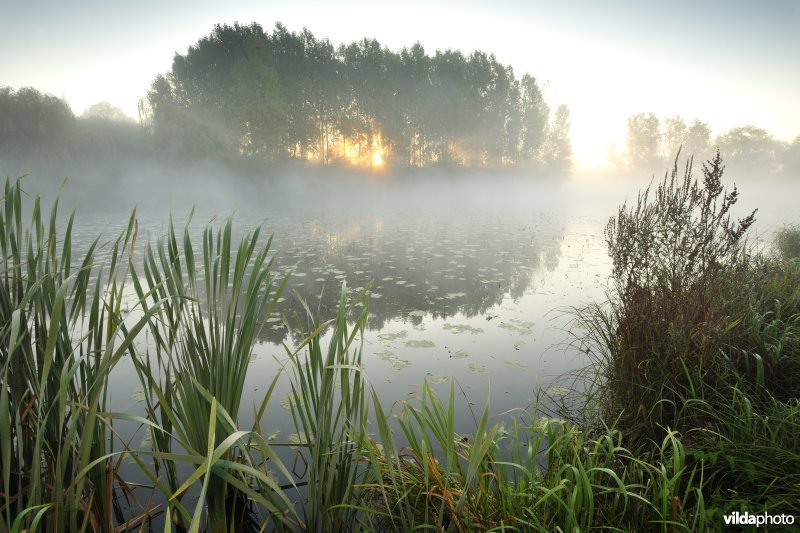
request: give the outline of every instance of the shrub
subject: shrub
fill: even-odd
[[[775,237],[775,247],[779,257],[784,260],[796,259],[800,259],[800,226],[795,225],[793,226],[787,226],[778,231]]]
[[[729,382],[732,368],[724,354],[747,301],[741,287],[748,271],[745,236],[755,217],[755,212],[736,222],[731,220],[730,210],[738,198],[738,189],[727,190],[722,186],[723,164],[718,152],[716,157],[704,164],[702,183],[693,177],[693,159],[687,159],[683,176],[679,177],[677,156],[672,170],[653,191],[651,186],[639,195],[635,206],[621,205],[617,216],[610,219],[605,233],[612,264],[612,278],[608,305],[584,309],[580,322],[589,330],[589,351],[602,378],[600,382],[602,403],[607,419],[617,418],[634,440],[639,437],[657,440],[666,427],[676,428],[686,398],[703,397],[705,386]]]

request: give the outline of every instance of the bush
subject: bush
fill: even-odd
[[[793,226],[787,226],[778,231],[775,237],[775,247],[779,257],[784,260],[796,259],[800,259],[800,226],[795,225]]]
[[[606,419],[619,418],[620,427],[626,428],[632,439],[640,437],[657,441],[667,427],[675,428],[687,398],[703,397],[705,387],[731,382],[732,368],[724,354],[731,341],[732,331],[741,320],[747,297],[741,289],[748,272],[745,235],[755,219],[755,212],[736,222],[731,221],[730,210],[739,197],[735,185],[730,192],[722,186],[723,164],[719,153],[704,165],[702,183],[693,177],[693,160],[687,160],[683,176],[679,177],[677,156],[672,170],[654,190],[650,186],[638,196],[636,206],[621,205],[617,216],[610,219],[605,232],[612,263],[612,281],[607,306],[594,306],[583,311],[581,321],[590,333],[588,350],[600,374],[602,405]]]

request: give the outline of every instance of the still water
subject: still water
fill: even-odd
[[[426,378],[442,395],[447,393],[451,379],[455,381],[460,405],[481,409],[488,400],[493,414],[528,406],[564,374],[585,366],[586,361],[571,341],[569,307],[603,299],[609,267],[602,231],[608,216],[571,207],[559,192],[549,191],[547,198],[512,202],[514,191],[501,201],[473,194],[470,202],[449,203],[446,195],[421,202],[409,197],[361,203],[358,209],[300,210],[276,199],[237,206],[234,216],[235,230],[241,233],[261,224],[264,241],[272,233],[276,277],[291,276],[276,312],[264,322],[254,351],[239,419],[244,428],[252,422],[252,404],[258,404],[286,358],[285,344],[292,347],[298,339],[288,338],[282,318],[305,317],[298,295],[325,319],[334,317],[343,284],[351,298],[371,284],[369,314],[361,358],[366,377],[386,407],[414,395]],[[114,410],[140,415],[143,405],[140,386],[131,362],[124,358],[112,374],[111,401]],[[265,434],[287,436],[291,431],[288,372],[279,382],[270,405]],[[101,229],[109,238],[122,229],[123,215],[96,214],[79,218],[78,235],[85,236],[84,244]],[[156,240],[166,231],[170,212],[144,208],[139,209],[139,241]],[[201,229],[211,220],[219,227],[231,210],[197,209],[188,225],[199,254]],[[171,209],[179,234],[188,217],[188,210]],[[460,429],[469,432],[472,418],[468,409],[460,409]]]
[[[388,412],[399,401],[413,397],[425,379],[441,394],[446,396],[452,379],[457,384],[457,431],[465,433],[474,430],[474,417],[489,400],[491,411],[500,422],[510,410],[530,407],[542,391],[559,395],[565,375],[589,363],[573,342],[570,308],[605,300],[610,264],[603,235],[604,225],[625,197],[617,194],[602,196],[576,188],[511,184],[506,187],[478,187],[456,197],[451,190],[401,192],[397,189],[367,192],[350,201],[323,188],[307,198],[259,193],[231,202],[231,198],[199,205],[188,225],[198,254],[201,231],[210,220],[218,227],[232,213],[238,234],[260,225],[265,239],[272,233],[276,276],[291,276],[276,313],[265,320],[254,350],[238,418],[241,428],[251,428],[254,411],[287,358],[284,343],[292,348],[297,339],[288,338],[282,319],[305,315],[298,296],[320,311],[321,319],[333,318],[343,285],[351,297],[371,285],[368,323],[363,340],[362,369]],[[290,410],[291,399],[288,372],[279,380],[260,430],[276,444],[296,443]],[[144,405],[139,381],[130,361],[124,357],[112,373],[110,392],[112,410],[142,415]],[[139,243],[163,237],[171,212],[179,232],[187,221],[190,208],[139,205]],[[129,212],[121,211],[78,216],[75,248],[86,247],[99,231],[109,238],[121,231]],[[147,447],[142,429],[122,421],[115,427],[127,441]],[[146,481],[133,463],[122,474],[126,479]],[[293,450],[284,447],[279,454],[286,464],[292,464]]]

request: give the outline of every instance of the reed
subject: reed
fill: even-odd
[[[356,523],[358,514],[356,486],[363,475],[363,468],[359,467],[358,439],[367,429],[368,404],[365,399],[363,370],[361,359],[363,336],[369,306],[368,287],[349,302],[346,295],[346,284],[343,283],[336,317],[325,322],[302,300],[311,334],[294,350],[286,348],[291,368],[291,410],[295,428],[298,432],[303,463],[307,465],[305,477],[307,483],[302,508],[303,521],[301,527],[308,531],[348,531]],[[327,349],[323,349],[321,338],[325,330],[329,330]],[[354,316],[352,324],[348,324],[350,316]]]
[[[205,505],[210,530],[218,531],[240,528],[249,517],[251,501],[267,510],[276,527],[283,528],[293,523],[293,506],[269,471],[268,464],[287,478],[292,478],[257,429],[275,384],[274,380],[262,402],[253,432],[240,430],[237,421],[246,374],[259,329],[273,310],[288,281],[288,277],[276,282],[271,273],[274,257],[268,260],[271,238],[263,245],[259,243],[260,227],[244,236],[235,248],[232,236],[232,222],[229,218],[216,233],[210,224],[204,231],[200,261],[196,259],[187,223],[180,248],[172,220],[166,236],[154,246],[146,245],[142,277],[133,270],[132,279],[138,298],[147,313],[156,302],[161,302],[148,322],[152,348],[147,354],[137,354],[134,360],[145,391],[147,420],[143,421],[153,436],[153,452],[139,452],[133,456],[167,498],[177,524],[189,524],[190,531],[199,531]],[[193,512],[182,505],[182,499],[194,483],[200,483],[199,497]],[[196,470],[184,480],[178,479],[178,462],[192,465]],[[139,456],[151,455],[156,460],[152,470]]]
[[[585,530],[608,527],[623,530],[704,530],[706,514],[703,497],[703,466],[687,462],[685,448],[678,432],[668,432],[651,455],[635,455],[623,446],[621,432],[610,427],[587,433],[563,420],[542,417],[536,408],[512,416],[509,430],[500,423],[491,424],[488,408],[482,414],[473,433],[457,434],[454,430],[455,399],[453,385],[445,402],[425,383],[418,402],[404,402],[396,419],[407,446],[400,446],[373,391],[378,430],[374,439],[364,434],[361,448],[369,465],[367,481],[361,488],[365,507],[364,528],[397,531],[431,528],[444,531],[486,531],[517,530],[530,531]]]
[[[108,375],[123,355],[134,350],[133,341],[161,304],[156,300],[147,312],[125,324],[128,314],[122,310],[123,290],[129,272],[127,267],[136,239],[135,213],[131,216],[126,230],[112,242],[103,259],[96,239],[81,258],[73,258],[72,241],[73,216],[69,217],[64,234],[59,234],[57,200],[46,223],[38,197],[34,200],[29,223],[23,225],[24,195],[21,180],[6,180],[0,212],[0,249],[2,253],[2,272],[0,278],[0,456],[2,475],[0,497],[0,531],[42,528],[49,531],[112,531],[116,521],[136,518],[121,516],[116,496],[129,489],[118,473],[124,451],[115,442],[113,430],[104,414],[108,399]]]

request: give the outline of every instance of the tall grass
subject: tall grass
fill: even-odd
[[[635,456],[623,446],[620,431],[606,427],[589,435],[565,421],[541,417],[535,408],[527,415],[515,415],[508,430],[499,423],[491,424],[487,407],[472,434],[460,435],[454,431],[455,400],[452,383],[446,403],[425,382],[418,402],[404,402],[397,420],[407,445],[399,447],[377,397],[373,394],[378,430],[374,440],[363,434],[362,449],[370,466],[368,479],[362,489],[366,507],[368,529],[401,531],[428,528],[444,531],[520,530],[525,531],[572,531],[608,528],[619,530],[704,530],[706,513],[701,487],[703,483],[703,463],[688,464],[685,448],[677,432],[668,432],[652,455]]]
[[[664,431],[681,431],[687,444],[687,464],[704,465],[703,497],[712,507],[706,518],[721,523],[721,513],[738,510],[796,513],[800,487],[793,473],[797,468],[797,403],[800,391],[800,267],[791,257],[791,240],[779,232],[777,257],[760,256],[748,248],[745,238],[754,213],[735,223],[730,220],[730,211],[738,197],[736,189],[726,193],[721,182],[723,167],[719,155],[703,167],[703,183],[693,180],[691,158],[687,163],[683,180],[678,180],[677,164],[651,197],[649,189],[639,196],[636,207],[622,206],[618,215],[608,223],[606,235],[613,266],[612,283],[607,303],[588,306],[578,312],[577,325],[583,336],[583,347],[593,359],[593,395],[600,420],[614,420],[637,457],[652,454]]]
[[[364,290],[349,303],[346,296],[346,285],[343,283],[337,315],[334,319],[324,322],[303,302],[312,333],[294,350],[287,350],[291,363],[292,374],[290,407],[303,452],[303,462],[307,465],[305,476],[307,482],[302,513],[303,517],[302,528],[308,531],[347,531],[356,523],[358,513],[355,488],[363,473],[358,463],[358,435],[366,432],[367,404],[365,400],[363,370],[361,360],[363,333],[368,312],[368,289]],[[330,326],[330,333],[327,350],[323,350],[321,335]],[[356,303],[362,306],[356,314],[352,326],[348,325],[348,318],[355,310]]]
[[[190,522],[190,530],[198,531],[204,504],[207,509],[209,528],[216,532],[240,528],[248,518],[250,499],[266,509],[279,528],[291,523],[292,505],[268,470],[266,461],[286,477],[291,478],[258,431],[240,431],[237,421],[245,379],[259,328],[272,312],[289,278],[276,283],[270,271],[275,258],[268,259],[271,239],[264,246],[259,243],[260,228],[244,236],[235,249],[232,240],[232,222],[230,218],[216,234],[210,225],[205,229],[199,267],[186,223],[180,248],[172,221],[166,236],[154,247],[148,244],[144,253],[143,279],[134,272],[132,279],[137,295],[146,310],[151,303],[161,301],[156,314],[148,323],[154,352],[136,356],[134,360],[146,393],[149,431],[153,434],[155,469],[164,471],[166,479],[159,478],[159,472],[150,470],[142,460],[136,459],[168,498],[178,523]],[[192,513],[180,501],[195,482],[201,482],[199,499]],[[181,483],[178,478],[176,462],[195,465],[195,472]],[[262,403],[256,422],[260,420],[274,386],[274,381]]]
[[[690,157],[680,177],[677,157],[671,173],[651,191],[650,187],[640,194],[634,207],[623,206],[607,225],[606,237],[612,262],[611,286],[607,304],[589,306],[580,313],[579,325],[587,334],[585,348],[594,361],[596,373],[602,377],[599,394],[608,420],[618,419],[630,439],[657,440],[667,427],[676,427],[686,399],[703,396],[706,388],[732,382],[732,369],[726,352],[748,307],[748,294],[740,288],[747,283],[750,272],[745,238],[755,212],[737,222],[731,220],[730,211],[739,197],[735,187],[729,192],[721,185],[724,167],[718,153],[714,159],[703,165],[703,181],[693,178],[693,163]]]
[[[23,193],[21,181],[6,180],[0,215],[0,248],[2,252],[2,272],[0,276],[0,465],[2,469],[0,500],[0,531],[42,528],[49,531],[110,531],[121,518],[115,496],[127,487],[118,475],[121,456],[115,448],[112,430],[103,415],[107,405],[108,375],[124,354],[133,348],[132,343],[151,315],[158,311],[161,302],[154,301],[150,310],[125,328],[121,294],[128,274],[127,266],[136,238],[135,216],[131,217],[126,230],[112,243],[106,259],[98,259],[98,240],[93,242],[75,269],[72,247],[72,216],[63,235],[58,233],[58,201],[54,205],[46,224],[38,197],[34,201],[29,224],[23,225]]]

